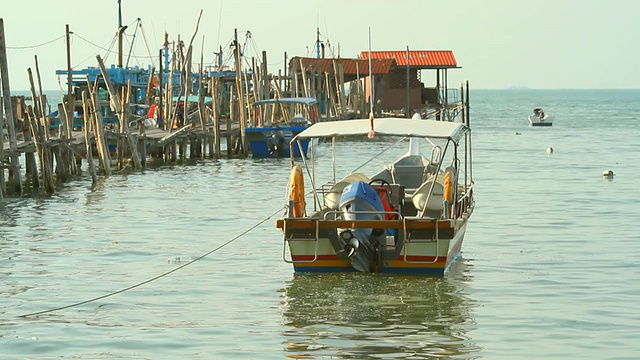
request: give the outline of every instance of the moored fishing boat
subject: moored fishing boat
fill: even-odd
[[[72,86],[74,90],[74,111],[73,128],[76,129],[84,127],[84,118],[82,112],[82,92],[86,91],[95,84],[97,84],[96,98],[100,111],[103,123],[106,127],[112,126],[117,128],[119,122],[118,115],[111,105],[104,78],[102,76],[100,68],[96,67],[90,67],[77,70],[72,70],[71,76]],[[150,78],[150,71],[139,67],[129,68],[118,67],[112,64],[107,70],[108,79],[117,89],[131,85],[131,97],[128,101],[132,110],[134,117],[139,114],[138,110],[151,108],[147,103],[147,91]],[[60,125],[60,120],[59,111],[54,111],[49,116],[49,122],[51,129],[57,129]],[[58,70],[55,74],[67,76],[67,70]],[[65,95],[63,99],[66,103],[68,97]]]
[[[104,126],[110,128],[117,128],[122,114],[118,114],[111,102],[106,83],[108,81],[117,92],[122,104],[129,104],[129,111],[136,121],[145,121],[150,125],[156,125],[157,123],[152,124],[144,118],[154,101],[158,88],[162,83],[158,82],[158,76],[155,76],[151,66],[145,68],[137,66],[133,67],[127,66],[132,55],[133,42],[125,62],[123,46],[124,42],[124,34],[128,27],[123,25],[121,0],[118,0],[118,25],[114,41],[117,45],[116,63],[105,67],[104,74],[98,66],[93,66],[73,70],[70,65],[64,70],[57,70],[55,75],[67,77],[68,94],[63,97],[63,103],[73,101],[69,110],[64,108],[62,104],[58,106],[58,110],[49,115],[49,126],[53,131],[60,126],[61,121],[60,110],[65,114],[68,110],[73,118],[69,123],[72,129],[79,130],[84,127],[83,104],[83,92],[88,97],[93,93],[97,112],[100,116]],[[137,18],[133,38],[135,40],[137,31],[142,28],[141,18]],[[174,75],[174,79],[179,79],[179,75]],[[163,74],[166,79],[170,74]]]
[[[308,97],[300,97],[298,98],[280,98],[261,100],[253,103],[253,116],[249,125],[245,130],[246,137],[253,157],[259,158],[278,157],[287,157],[291,156],[289,144],[293,137],[318,121],[317,99]],[[302,153],[307,154],[309,141],[304,139],[299,142],[301,147],[291,147],[294,157],[300,157]]]
[[[283,218],[277,221],[275,226],[283,232],[283,260],[292,264],[296,272],[369,272],[443,275],[460,253],[468,221],[475,207],[472,174],[471,139],[468,121],[452,122],[422,119],[418,118],[399,118],[362,119],[318,123],[293,137],[290,147],[299,146],[300,141],[321,138],[354,137],[374,137],[395,138],[395,145],[408,144],[407,152],[392,163],[380,164],[380,169],[375,174],[352,173],[340,180],[335,176],[337,159],[334,146],[331,157],[323,157],[331,163],[326,171],[316,161],[315,146],[311,146],[311,158],[302,157],[302,164],[296,164],[292,157],[291,179],[288,188],[289,198]],[[311,200],[306,204],[305,184],[311,184]],[[332,179],[323,184],[318,179],[332,173]],[[424,154],[421,147],[429,145],[429,150]],[[382,152],[368,162],[381,158]]]
[[[56,75],[66,78],[68,90],[57,110],[48,115],[49,129],[54,132],[69,125],[72,131],[82,131],[85,125],[85,97],[89,106],[89,131],[93,134],[97,131],[91,118],[95,117],[96,122],[104,133],[104,140],[111,156],[116,155],[116,150],[120,148],[119,155],[128,154],[137,140],[132,138],[148,136],[147,131],[154,129],[156,136],[163,131],[173,132],[179,125],[193,123],[192,98],[199,98],[201,75],[197,73],[190,73],[183,63],[170,56],[168,36],[166,32],[162,56],[164,63],[157,72],[151,64],[145,67],[128,65],[134,54],[134,41],[130,43],[129,52],[125,57],[123,47],[125,32],[129,27],[122,24],[121,1],[118,0],[118,25],[113,44],[117,43],[116,64],[105,65],[99,56],[99,66],[91,66],[75,70],[69,66],[66,70],[57,70]],[[142,29],[141,19],[137,18],[132,39],[136,39],[137,30]],[[133,128],[139,130],[138,134],[128,135]],[[125,137],[132,139],[131,143],[125,144]],[[178,104],[185,104],[184,98],[188,98],[186,105],[179,108]],[[147,149],[152,144],[146,143]],[[147,52],[150,44],[146,44]],[[184,95],[189,90],[189,96]]]

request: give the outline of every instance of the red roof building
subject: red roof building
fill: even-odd
[[[377,80],[374,89],[375,97],[380,103],[381,110],[398,110],[403,109],[411,115],[411,111],[425,107],[439,109],[448,102],[447,70],[460,68],[452,51],[448,50],[407,50],[403,51],[363,51],[360,55],[361,59],[384,60],[393,60],[395,65],[390,71],[387,78],[380,84]],[[435,70],[434,87],[428,87],[422,82],[422,70]],[[367,95],[369,87],[367,86]]]
[[[408,51],[371,51],[371,59],[393,59],[398,66],[405,67],[409,64],[409,67],[423,69],[441,69],[458,68],[456,59],[452,51],[448,50],[412,50]],[[361,59],[369,59],[369,52],[363,51],[360,56]]]
[[[410,117],[414,111],[426,108],[439,110],[447,105],[450,92],[447,87],[447,70],[460,68],[452,51],[448,50],[409,50],[405,51],[362,51],[358,59],[336,58],[320,58],[294,57],[290,59],[288,66],[293,86],[291,90],[294,96],[316,96],[323,105],[325,97],[335,108],[337,117],[351,99],[341,98],[330,99],[337,93],[345,94],[344,84],[364,79],[364,92],[361,88],[359,84],[353,91],[359,93],[358,103],[370,101],[371,87],[369,74],[373,75],[375,83],[373,87],[375,99],[375,109],[378,114],[383,111],[401,112]],[[435,77],[431,86],[425,86],[422,77],[423,71],[435,71]],[[362,115],[364,111],[362,107],[357,111]],[[369,62],[371,62],[371,73],[369,69]],[[346,91],[351,97],[352,91]],[[339,86],[342,90],[336,91]]]

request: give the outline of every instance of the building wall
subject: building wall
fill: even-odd
[[[384,91],[381,102],[381,110],[400,110],[406,108],[407,98],[407,89],[389,88],[385,88]],[[410,88],[409,93],[410,109],[417,109],[422,107],[421,100],[422,92],[422,88]]]

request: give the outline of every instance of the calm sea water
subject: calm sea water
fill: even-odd
[[[636,226],[640,213],[640,90],[583,91],[479,90],[471,92],[477,208],[471,219],[459,261],[444,278],[379,276],[369,274],[295,275],[290,265],[283,262],[281,233],[273,226],[282,208],[289,170],[287,160],[209,160],[112,175],[92,191],[88,177],[66,184],[55,196],[7,199],[0,203],[0,359],[80,358],[85,359],[279,359],[284,357],[306,359],[640,359],[640,284],[640,236]],[[360,143],[341,143],[338,150],[352,154],[344,169],[352,169],[377,152]],[[537,105],[556,117],[552,128],[529,128],[525,118]],[[68,306],[133,286],[172,270],[176,272],[113,296],[33,317],[18,316]],[[601,172],[611,169],[617,175],[610,181]]]

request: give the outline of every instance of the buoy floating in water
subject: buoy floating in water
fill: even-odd
[[[613,171],[611,170],[606,170],[603,172],[603,176],[609,178],[613,178],[614,174],[615,175]]]
[[[553,153],[553,149],[550,145],[546,150],[547,154],[551,154]]]

